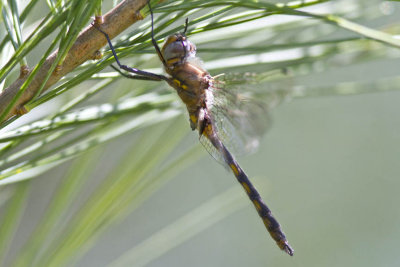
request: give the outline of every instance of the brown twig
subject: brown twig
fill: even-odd
[[[56,68],[42,90],[45,91],[68,73],[86,61],[98,57],[98,50],[106,44],[107,42],[103,35],[91,25],[80,33],[74,44],[71,48],[62,64]],[[112,38],[116,36],[137,21],[143,18],[138,11],[147,4],[148,0],[125,0],[103,16],[103,22],[101,26],[104,31]],[[15,115],[21,115],[25,111],[24,104],[31,100],[35,95],[39,89],[47,73],[57,56],[58,50],[49,56],[29,86],[17,101],[5,118],[5,121]],[[9,103],[13,100],[19,89],[26,79],[29,73],[22,75],[0,94],[0,115],[6,109]]]

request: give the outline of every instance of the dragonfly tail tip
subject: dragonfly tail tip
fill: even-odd
[[[288,255],[292,256],[294,255],[294,251],[292,247],[288,244],[284,244],[286,245],[283,247],[283,249]]]

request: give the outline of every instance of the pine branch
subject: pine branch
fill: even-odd
[[[31,71],[21,73],[20,77],[16,80],[0,94],[0,114],[7,113],[0,121],[2,122],[16,115],[20,115],[27,112],[23,105],[37,95],[46,76],[58,54],[58,49],[48,57],[39,71],[25,91],[23,93],[19,90],[29,75]],[[106,40],[103,35],[96,30],[91,24],[81,32],[62,63],[52,74],[43,88],[42,92],[46,90],[58,81],[64,76],[89,59],[94,59],[98,57],[98,50],[106,44]],[[138,11],[147,4],[147,0],[127,0],[122,2],[113,9],[103,16],[104,21],[101,28],[108,33],[111,39],[116,36],[137,21],[144,18]],[[17,98],[13,105],[14,98]],[[11,108],[8,112],[7,107]],[[10,103],[13,107],[9,107]]]

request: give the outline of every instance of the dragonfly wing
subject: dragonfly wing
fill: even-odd
[[[200,139],[200,142],[209,154],[218,162],[222,165],[226,167],[226,164],[221,152],[217,149],[205,135],[201,135],[199,141]]]
[[[250,94],[241,94],[238,90],[225,88],[225,84],[216,80],[211,88],[214,99],[211,108],[211,112],[214,123],[218,130],[218,136],[225,145],[237,155],[243,155],[251,153],[255,151],[259,145],[261,137],[265,134],[270,124],[270,118],[268,114],[268,105],[262,101],[252,98]]]

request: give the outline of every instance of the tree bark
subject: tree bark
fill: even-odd
[[[62,63],[52,74],[44,87],[42,93],[78,66],[90,59],[94,59],[98,57],[98,50],[107,43],[106,38],[96,29],[91,24],[81,32]],[[116,36],[137,21],[143,19],[139,11],[147,4],[148,0],[125,0],[103,16],[103,22],[100,27],[112,38]],[[47,73],[57,56],[58,50],[57,50],[49,56],[29,86],[17,101],[10,111],[6,116],[4,120],[8,119],[15,115],[20,115],[24,109],[24,104],[31,100],[39,89]],[[22,75],[7,88],[0,93],[0,115],[5,110],[18,92],[19,89],[26,79],[30,72],[25,75]]]

